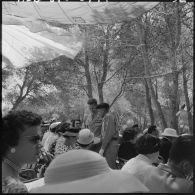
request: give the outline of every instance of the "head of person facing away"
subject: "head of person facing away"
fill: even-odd
[[[61,134],[65,139],[66,137],[66,140],[65,145],[70,146],[74,145],[76,142],[78,134],[81,129],[81,128],[72,127],[69,123],[65,122],[61,123],[61,124],[57,130],[57,132]]]
[[[87,103],[89,107],[89,109],[92,114],[96,114],[97,100],[93,98],[92,98],[90,99],[89,99]]]
[[[149,127],[147,131],[147,133],[155,136],[159,137],[159,131],[157,129],[156,125],[153,125],[149,126]]]
[[[141,136],[137,138],[136,143],[136,149],[138,154],[141,154],[149,158],[153,163],[157,162],[159,154],[160,146],[160,139],[157,137],[150,134],[145,134],[141,135]]]
[[[134,144],[136,141],[136,140],[138,133],[136,129],[131,128],[127,127],[124,132],[123,135],[123,140],[124,142],[128,142],[128,141]]]
[[[138,124],[135,124],[131,127],[134,129],[138,132],[140,132],[139,125]]]
[[[100,103],[102,104],[98,104],[96,108],[97,108],[98,114],[99,116],[103,118],[109,111],[110,107],[108,103]]]
[[[193,174],[193,170],[194,148],[193,136],[189,135],[185,135],[187,136],[180,136],[174,141],[170,150],[169,156],[168,163],[170,166],[172,168],[180,172],[182,177],[182,175],[186,178],[192,175]]]
[[[78,135],[77,142],[77,144],[81,147],[79,148],[86,149],[90,149],[90,148],[94,142],[95,137],[94,136],[93,132],[92,132],[88,129],[84,129],[80,130]]]

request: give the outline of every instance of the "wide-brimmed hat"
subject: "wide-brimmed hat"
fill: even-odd
[[[169,128],[165,128],[163,133],[160,135],[164,136],[173,137],[178,137],[177,132],[175,129]]]
[[[98,153],[87,150],[79,149],[81,150],[72,150],[66,153],[64,153],[56,157],[50,164],[45,173],[45,177],[44,179],[45,183],[43,186],[35,188],[29,192],[36,193],[115,193],[119,192],[123,193],[144,192],[148,192],[148,190],[136,177],[132,175],[127,172],[119,170],[114,170],[110,169],[107,163],[105,158],[98,154]]]
[[[64,133],[61,134],[64,136],[73,137],[77,137],[79,132],[81,129],[82,128],[78,128],[70,127],[72,128],[68,128]]]
[[[92,132],[88,129],[82,129],[81,131],[80,129],[80,133],[79,131],[77,142],[82,145],[88,145],[94,142],[94,133]]]

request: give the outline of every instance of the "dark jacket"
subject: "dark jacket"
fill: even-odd
[[[118,153],[118,157],[123,159],[128,160],[135,157],[136,155],[137,157],[137,153],[135,148],[135,144],[133,144],[130,142],[124,142],[120,145]]]
[[[164,161],[164,163],[167,163],[169,156],[169,152],[171,148],[172,144],[170,140],[169,142],[169,139],[168,139],[164,137],[164,138],[161,139],[160,144],[160,148],[159,155],[163,157]]]

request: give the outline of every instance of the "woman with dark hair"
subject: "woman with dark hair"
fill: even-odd
[[[149,126],[149,127],[147,131],[147,133],[155,136],[159,137],[159,132],[156,126],[157,125],[153,125]]]
[[[40,136],[38,134],[41,128],[41,120],[42,120],[40,116],[31,112],[25,111],[12,111],[2,118],[2,136],[1,145],[2,151],[1,149],[2,159],[2,193],[27,193],[27,189],[24,184],[20,180],[19,175],[19,171],[24,164],[28,163],[32,163],[36,161],[39,152],[39,148],[38,144],[40,140]]]
[[[56,156],[63,153],[73,149],[75,149],[77,148],[76,144],[77,136],[80,130],[80,128],[76,128],[70,127],[69,123],[64,122],[63,124],[62,122],[57,131],[57,132],[59,136],[57,140],[56,141],[54,151],[54,155]]]
[[[118,154],[118,158],[122,158],[123,159],[128,160],[136,156],[137,154],[135,146],[136,139],[138,134],[137,130],[130,128],[126,128],[123,134],[123,141],[119,148]]]
[[[132,174],[139,175],[140,172],[148,166],[153,166],[153,163],[157,162],[159,154],[160,144],[160,139],[150,134],[144,134],[137,139],[136,144],[136,148],[138,155],[134,158],[130,159],[123,167],[122,170],[125,170]]]

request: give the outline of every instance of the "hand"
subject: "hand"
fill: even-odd
[[[104,153],[104,150],[101,148],[99,152],[99,153],[102,157]]]

